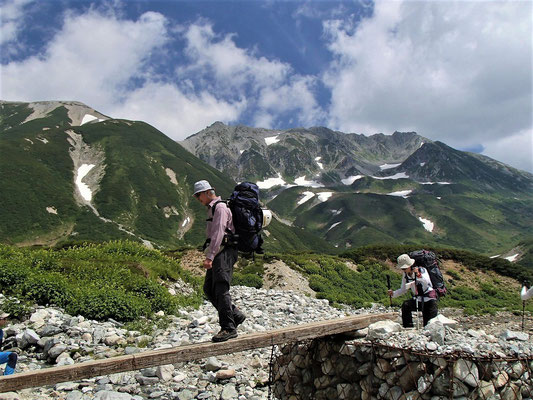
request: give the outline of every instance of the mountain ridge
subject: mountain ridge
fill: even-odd
[[[3,190],[0,194],[0,242],[22,245],[50,245],[72,242],[130,239],[158,247],[168,248],[200,244],[204,241],[205,209],[192,196],[191,188],[194,182],[206,178],[216,187],[218,195],[229,196],[235,184],[230,177],[204,163],[167,136],[144,122],[98,118],[103,115],[81,103],[72,102],[37,103],[41,115],[28,119],[35,111],[33,103],[2,102],[0,110],[0,186]],[[325,251],[331,247],[320,239],[307,234],[306,243],[289,227],[275,221],[265,233],[270,248],[280,250],[309,249],[310,243]],[[94,119],[85,118],[88,112]]]

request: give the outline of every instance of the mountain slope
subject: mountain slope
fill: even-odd
[[[306,129],[301,128],[284,131],[279,131],[241,126],[228,126],[218,122],[182,141],[183,146],[203,160],[216,168],[229,174],[237,181],[248,180],[257,181],[279,176],[291,184],[300,177],[325,184],[332,183],[340,183],[341,179],[351,175],[376,173],[381,170],[380,165],[397,162],[404,159],[418,148],[426,139],[412,133],[397,132],[390,136],[379,134],[368,137],[363,135],[346,134],[321,127]]]
[[[177,143],[146,123],[111,119],[80,103],[70,102],[16,103],[2,102],[0,116],[0,188],[0,242],[22,245],[49,245],[66,241],[96,241],[124,238],[141,241],[148,245],[168,247],[202,243],[204,239],[205,208],[192,197],[191,189],[194,182],[206,178],[224,198],[229,196],[235,184],[231,178],[201,161]],[[274,250],[307,249],[308,245],[296,235],[292,227],[281,227],[275,222],[267,240],[268,248]],[[325,250],[330,246],[324,242],[318,246]],[[283,239],[288,235],[295,236],[291,242]]]
[[[281,218],[304,230],[318,235],[340,249],[376,243],[406,243],[444,245],[473,250],[490,255],[513,248],[522,238],[533,235],[533,223],[530,217],[533,213],[533,175],[510,167],[487,157],[456,150],[440,142],[433,142],[415,134],[397,132],[389,136],[378,134],[369,137],[332,131],[326,128],[297,129],[276,131],[216,123],[183,141],[184,146],[214,167],[232,175],[235,179],[255,181],[264,188],[269,199],[268,205]]]

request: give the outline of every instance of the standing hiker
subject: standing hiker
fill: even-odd
[[[429,320],[437,316],[438,310],[435,290],[434,290],[428,273],[426,269],[422,267],[413,267],[415,260],[411,258],[406,254],[402,254],[397,259],[397,267],[401,269],[404,273],[403,275],[400,289],[394,291],[388,290],[388,295],[395,298],[402,295],[411,289],[413,296],[412,298],[403,302],[402,307],[402,323],[405,328],[413,327],[412,312],[421,310],[423,315],[423,325],[425,326]]]
[[[207,239],[204,245],[205,257],[203,263],[206,273],[203,290],[209,300],[217,310],[221,329],[211,340],[215,342],[222,342],[237,337],[236,327],[245,320],[245,316],[232,302],[229,290],[233,272],[233,268],[238,256],[238,251],[231,236],[235,231],[231,212],[227,205],[215,193],[215,189],[205,180],[195,182],[193,192],[197,200],[207,207],[207,226],[206,233]]]
[[[7,364],[4,370],[3,375],[10,375],[14,373],[18,357],[17,353],[8,351],[0,351],[0,364]],[[0,315],[0,349],[3,343],[4,332],[2,328],[6,325],[9,314],[1,312]]]

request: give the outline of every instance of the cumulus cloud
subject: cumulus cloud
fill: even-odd
[[[221,100],[204,90],[194,91],[188,81],[167,83],[153,71],[153,58],[164,58],[165,46],[169,44],[171,32],[168,21],[161,13],[146,12],[136,20],[123,19],[112,7],[104,10],[92,8],[83,14],[66,13],[63,26],[46,46],[42,54],[32,56],[20,61],[12,61],[2,66],[2,99],[17,101],[60,100],[74,100],[81,101],[112,117],[146,121],[175,139],[182,139],[217,120],[228,122],[238,118],[245,104],[246,100],[232,101]]]
[[[142,15],[137,21],[119,20],[116,15],[91,10],[81,15],[67,14],[62,28],[47,45],[43,53],[29,57],[21,61],[12,61],[2,66],[2,95],[4,99],[24,101],[47,100],[76,100],[106,108],[122,95],[130,79],[143,77],[149,54],[164,45],[166,41],[165,17],[159,13],[149,12]]]
[[[231,121],[237,119],[246,105],[245,101],[237,102],[229,102],[218,99],[205,91],[198,94],[185,94],[174,85],[161,83],[151,82],[129,93],[124,102],[115,106],[111,110],[112,115],[119,115],[126,119],[148,121],[155,127],[170,137],[181,140],[193,133],[197,132],[215,121]]]
[[[311,124],[323,115],[313,93],[317,78],[298,75],[289,64],[257,55],[255,49],[238,48],[232,34],[222,36],[216,33],[209,21],[199,20],[189,25],[175,26],[162,14],[148,11],[135,20],[124,18],[118,7],[108,6],[101,8],[92,7],[83,13],[65,12],[63,24],[53,37],[38,54],[2,65],[2,99],[17,101],[60,100],[74,100],[81,101],[112,117],[145,120],[176,140],[181,140],[217,120],[228,123],[238,120],[245,112],[253,121],[270,128],[279,123],[280,116],[290,114],[295,124]],[[158,75],[157,67],[168,60],[168,51],[173,51],[177,66],[173,75]],[[185,48],[175,47],[180,39],[185,44]]]
[[[272,60],[257,55],[253,49],[244,49],[237,46],[232,35],[219,36],[214,32],[211,24],[207,21],[200,21],[189,26],[182,35],[186,40],[185,52],[191,62],[176,71],[181,78],[189,77],[195,80],[196,84],[233,98],[246,99],[252,114],[255,126],[274,127],[283,114],[292,113],[294,124],[312,124],[323,119],[323,112],[317,102],[314,89],[318,78],[297,74],[290,65],[277,60]]]
[[[1,17],[2,31],[0,37],[0,45],[4,46],[6,43],[14,41],[23,26],[24,19],[22,18],[24,13],[24,7],[35,0],[12,0],[2,2],[1,7]],[[9,51],[9,48],[3,47],[3,51]]]
[[[529,129],[532,123],[531,108],[532,2],[389,2],[377,1],[372,16],[355,25],[351,19],[328,20],[324,24],[325,36],[334,59],[329,70],[324,73],[324,82],[331,91],[331,103],[329,109],[329,126],[335,129],[360,133],[391,132],[395,130],[416,130],[419,134],[461,148],[496,142],[505,136]],[[513,165],[511,156],[499,159]],[[515,152],[523,151],[517,144]]]

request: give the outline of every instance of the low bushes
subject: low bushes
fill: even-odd
[[[180,306],[198,306],[202,300],[200,292],[200,280],[182,269],[178,261],[166,256],[157,250],[151,250],[137,243],[125,241],[116,241],[99,244],[89,244],[55,250],[51,249],[45,250],[18,249],[0,244],[0,291],[41,305],[55,305],[65,308],[69,313],[99,320],[111,318],[121,321],[131,321],[141,316],[148,316],[161,310],[168,314],[174,314]],[[194,287],[196,292],[191,296],[171,296],[161,283],[163,279],[175,280],[180,278]]]

